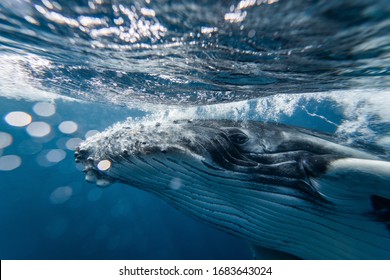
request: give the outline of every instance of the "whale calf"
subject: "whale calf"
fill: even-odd
[[[136,122],[126,121],[88,139],[79,145],[75,153],[76,161],[83,164],[86,180],[102,187],[119,182],[154,193],[178,209],[220,229],[246,240],[252,246],[254,254],[260,254],[267,251],[276,252],[304,259],[390,259],[390,163],[365,151],[339,144],[330,136],[310,130],[273,123],[265,123],[253,121],[207,120],[182,120],[164,122],[142,121]]]

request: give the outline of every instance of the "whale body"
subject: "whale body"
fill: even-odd
[[[330,136],[310,130],[273,123],[266,123],[251,121],[240,122],[227,120],[181,120],[161,122],[144,121],[119,124],[84,141],[75,152],[76,161],[83,163],[86,180],[102,187],[119,182],[154,193],[180,210],[222,230],[242,238],[252,245],[254,253],[270,251],[306,259],[390,259],[390,163],[365,151],[339,144]]]

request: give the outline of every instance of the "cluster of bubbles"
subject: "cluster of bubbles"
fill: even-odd
[[[65,159],[67,155],[66,150],[72,151],[83,140],[78,137],[59,137],[56,143],[57,148],[44,149],[44,143],[48,142],[53,139],[57,131],[64,135],[71,136],[77,133],[79,129],[78,125],[75,121],[69,120],[62,121],[56,125],[52,125],[53,121],[56,116],[56,106],[48,102],[39,102],[34,104],[32,110],[32,114],[22,111],[12,111],[7,113],[3,118],[6,123],[11,127],[8,132],[0,131],[0,171],[12,171],[22,165],[22,158],[18,155],[12,154],[8,154],[6,149],[14,144],[15,137],[11,134],[13,130],[16,134],[20,128],[25,129],[25,131],[31,138],[20,142],[17,149],[21,154],[31,156],[36,155],[36,159],[39,165],[46,167],[51,166],[60,162]],[[99,131],[91,130],[85,134],[86,139]]]
[[[82,138],[89,138],[100,131],[94,130],[84,130],[82,125],[73,120],[64,119],[56,105],[50,102],[40,101],[32,104],[31,109],[27,109],[4,112],[0,117],[3,121],[0,130],[0,173],[14,171],[24,165],[28,166],[28,161],[34,159],[36,164],[42,168],[51,167],[67,159],[73,161],[73,152],[82,140]],[[82,190],[82,181],[54,186],[48,194],[48,201],[53,205],[66,205],[71,208],[77,208],[81,206],[82,200],[75,198]],[[87,193],[85,199],[90,202],[95,202],[99,200],[104,192],[99,188],[92,188]],[[67,228],[57,225],[57,219],[47,230],[49,237],[57,237]],[[103,160],[97,164],[97,168],[103,171],[108,170],[111,166],[110,160]],[[75,168],[82,168],[76,165]]]

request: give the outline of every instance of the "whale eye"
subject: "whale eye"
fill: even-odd
[[[246,143],[249,139],[249,137],[244,133],[241,130],[237,129],[232,129],[228,131],[229,138],[233,143],[240,144],[240,145]]]

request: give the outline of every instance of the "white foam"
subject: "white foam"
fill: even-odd
[[[357,141],[361,141],[375,143],[384,147],[388,147],[386,138],[382,139],[383,135],[373,130],[372,126],[383,124],[390,122],[390,91],[387,90],[369,89],[363,90],[345,90],[299,94],[280,94],[252,100],[196,107],[173,107],[165,108],[162,106],[150,106],[148,110],[153,113],[145,119],[153,121],[162,122],[168,120],[193,119],[204,119],[204,118],[241,120],[252,119],[264,121],[282,122],[289,120],[290,124],[301,126],[305,126],[307,123],[297,123],[300,121],[294,118],[297,113],[304,113],[309,121],[318,121],[325,122],[333,126],[336,131],[336,135],[350,143]],[[319,110],[324,103],[330,104],[330,109],[341,115],[341,120],[338,122],[330,119],[328,115],[324,115],[310,108],[312,104],[318,104]]]
[[[203,106],[190,106],[186,107],[176,106],[150,105],[147,107],[143,106],[142,109],[146,111],[152,113],[141,120],[144,122],[150,121],[151,122],[161,122],[188,119],[188,120],[195,119],[222,119],[245,120],[248,118],[248,114],[251,110],[250,105],[250,101],[238,101],[238,102],[215,104]],[[129,117],[128,121],[133,121],[135,120]]]
[[[303,99],[308,98],[304,95],[296,94],[282,94],[280,95],[276,95],[263,98],[256,101],[256,113],[260,116],[266,120],[277,121],[284,115],[288,116],[292,116],[298,106],[299,102]]]
[[[35,80],[31,73],[31,69],[37,73],[42,72],[43,69],[50,69],[51,66],[50,61],[39,56],[30,54],[26,55],[8,54],[0,54],[0,75],[1,79],[0,84],[0,96],[10,99],[16,99],[18,100],[23,99],[29,101],[43,101],[52,102],[57,99],[67,100],[71,100],[75,101],[75,99],[57,94],[53,92],[49,92],[42,89],[42,86],[36,78]]]

